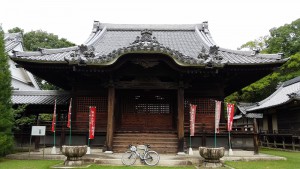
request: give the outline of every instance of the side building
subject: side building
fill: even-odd
[[[9,64],[12,78],[12,86],[13,90],[23,90],[21,91],[28,90],[40,90],[40,89],[34,77],[31,73],[27,71],[22,68],[17,68],[16,63],[11,60],[9,60]],[[4,37],[5,45],[5,52],[10,56],[12,56],[14,51],[23,51],[22,37],[21,33],[6,33]]]
[[[269,147],[278,148],[297,150],[300,150],[300,98],[300,77],[296,77],[296,78],[286,81],[280,84],[275,92],[265,99],[257,103],[240,104],[239,108],[243,112],[240,116],[246,117],[243,121],[249,121],[249,117],[253,117],[253,113],[254,114],[261,117],[258,122],[260,138],[261,145]],[[244,123],[246,127],[248,125]]]
[[[215,100],[222,100],[230,94],[250,84],[272,72],[276,68],[287,61],[279,54],[261,54],[255,51],[251,52],[231,50],[219,47],[212,39],[207,22],[199,24],[173,25],[156,25],[108,24],[95,21],[90,36],[84,44],[67,48],[53,49],[42,49],[36,52],[15,52],[11,58],[19,65],[39,77],[65,90],[72,99],[72,144],[86,144],[88,139],[88,128],[89,106],[97,106],[96,123],[96,134],[95,139],[91,141],[91,146],[104,145],[107,151],[123,152],[128,144],[147,143],[152,144],[154,148],[160,152],[185,152],[185,137],[189,137],[189,104],[197,104],[196,125],[196,135],[193,139],[193,146],[212,146],[213,143]],[[68,104],[58,111],[63,123],[58,129],[59,141],[66,144],[69,136],[65,125]],[[221,122],[223,129],[219,136],[221,141],[217,144],[227,146],[225,122],[225,115],[221,114]],[[251,133],[248,137],[252,138]]]

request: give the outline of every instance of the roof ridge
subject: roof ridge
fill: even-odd
[[[251,109],[245,110],[248,111],[246,112],[251,111],[249,112],[254,111],[258,108],[256,107],[259,107],[266,102],[273,98],[273,96],[280,92],[284,87],[282,86],[280,86],[276,91],[261,101],[256,103],[259,104],[255,107],[249,108]]]
[[[161,30],[195,30],[195,26],[200,26],[201,28],[203,24],[122,24],[104,23],[100,23],[99,26],[100,29],[102,29],[106,26],[108,30],[131,30],[133,31],[147,29],[156,31]]]
[[[60,53],[64,52],[71,51],[79,49],[79,47],[77,46],[70,46],[72,47],[58,48],[49,49],[47,48],[41,48],[40,47],[39,52],[41,52],[41,54],[47,54]]]
[[[300,82],[300,76],[296,77],[292,79],[288,80],[284,82],[283,82],[282,86],[284,87],[292,85],[292,84]]]

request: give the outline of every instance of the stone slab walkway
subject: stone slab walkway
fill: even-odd
[[[158,165],[163,166],[175,166],[194,165],[198,165],[203,162],[203,158],[199,154],[198,150],[193,150],[193,155],[189,155],[187,154],[183,155],[171,154],[160,154],[160,161]],[[123,165],[121,161],[122,153],[118,153],[108,154],[104,153],[101,149],[91,149],[91,154],[86,154],[83,158],[86,163],[93,163],[103,165]],[[233,155],[228,156],[228,151],[225,152],[225,156],[220,161],[243,161],[266,160],[285,160],[287,158],[263,154],[254,155],[254,151],[233,150]],[[34,159],[39,160],[37,159],[60,160],[66,160],[65,156],[60,153],[58,148],[57,150],[58,154],[51,154],[51,148],[46,148],[43,153],[43,148],[35,152],[25,152],[7,155],[6,158],[13,159],[18,159],[23,160]],[[135,165],[144,165],[138,159]]]

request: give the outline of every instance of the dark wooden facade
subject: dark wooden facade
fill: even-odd
[[[97,143],[97,135],[108,151],[114,151],[114,136],[118,133],[130,132],[135,133],[174,133],[177,137],[178,144],[177,151],[184,152],[185,138],[189,133],[187,129],[189,122],[189,104],[197,104],[196,131],[198,137],[203,138],[202,143],[206,142],[203,133],[213,134],[214,128],[214,100],[224,100],[225,96],[253,82],[271,72],[275,68],[286,62],[278,54],[271,57],[251,52],[241,52],[219,48],[212,42],[206,23],[198,25],[168,25],[144,25],[140,26],[134,25],[105,25],[95,22],[93,32],[86,44],[69,48],[52,50],[42,49],[38,52],[27,53],[15,52],[14,60],[20,65],[34,74],[70,92],[70,96],[73,100],[72,118],[74,134],[87,134],[88,106],[97,106],[96,139],[92,142]],[[225,123],[224,114],[222,114],[221,122]],[[152,37],[152,33],[159,38]]]

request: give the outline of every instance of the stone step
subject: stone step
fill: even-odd
[[[138,144],[147,144],[147,141],[149,144],[149,142],[153,143],[166,142],[176,142],[177,144],[178,140],[177,138],[154,138],[138,137],[127,137],[123,136],[125,137],[114,137],[114,142],[130,142],[134,143],[141,142]]]
[[[123,132],[119,133],[118,132],[114,135],[113,144],[113,151],[116,152],[124,152],[128,150],[128,146],[129,144],[136,145],[142,145],[149,144],[151,147],[151,149],[156,151],[159,153],[175,153],[177,152],[178,144],[178,139],[176,134],[172,133],[143,133],[131,132],[127,133]]]

